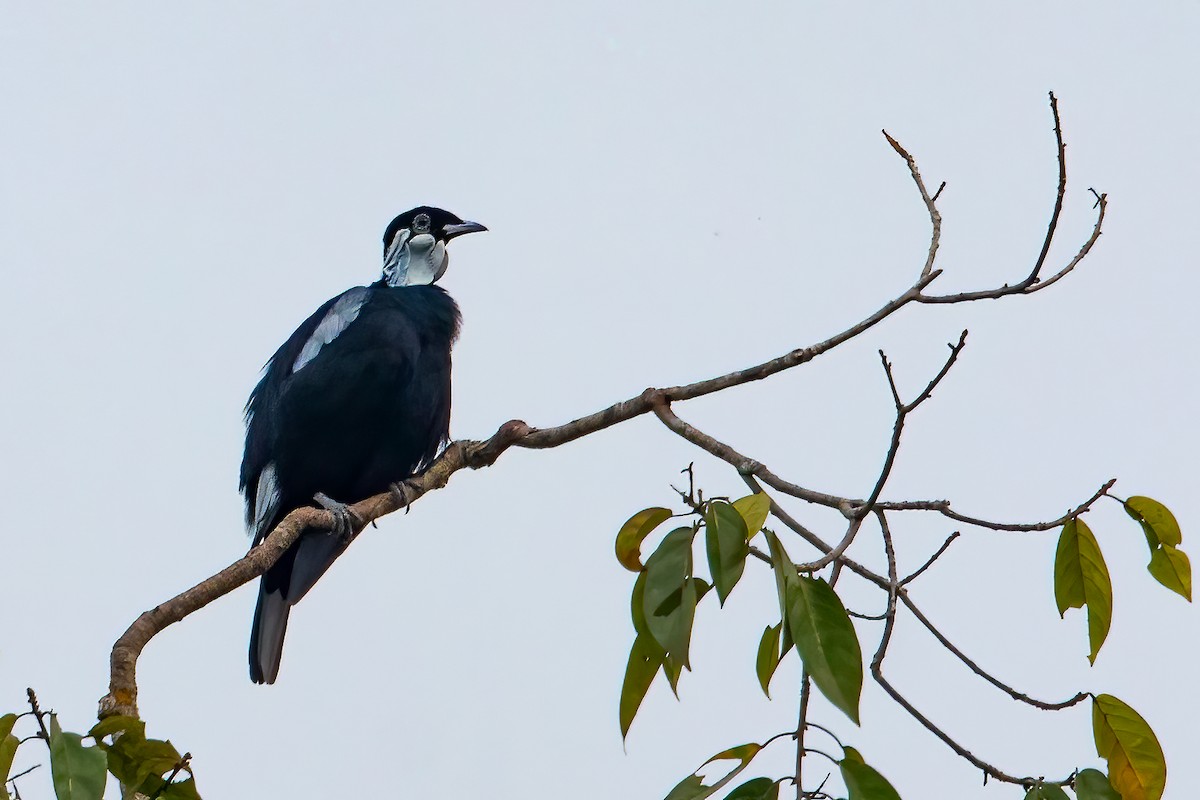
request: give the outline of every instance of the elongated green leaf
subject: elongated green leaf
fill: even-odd
[[[645,612],[645,588],[646,572],[641,572],[636,579],[631,593],[630,606],[632,623],[636,634],[650,634]]]
[[[19,738],[11,733],[17,719],[17,715],[11,713],[0,716],[0,800],[9,800],[9,795],[7,791],[7,782],[19,743]]]
[[[782,623],[766,627],[760,640],[756,658],[756,672],[760,685],[766,696],[770,698],[769,687],[770,681],[779,663],[779,640],[782,628]]]
[[[182,780],[177,780],[167,785],[159,794],[157,800],[202,800],[195,787],[194,778],[189,777]],[[154,796],[152,792],[146,796]]]
[[[664,656],[662,668],[664,674],[667,678],[670,688],[678,700],[678,683],[683,667],[681,661],[674,655],[668,654]],[[694,586],[697,606],[704,595],[713,587],[701,578],[688,578],[688,582]],[[691,621],[688,624],[690,637]]]
[[[646,695],[655,675],[663,662],[664,650],[647,634],[639,634],[631,648],[621,692],[619,704],[619,719],[622,738],[626,738],[632,722]]]
[[[788,609],[788,589],[798,580],[799,576],[794,564],[776,535],[770,531],[765,532],[770,552],[773,570],[775,576],[781,619],[786,621]]]
[[[63,733],[55,715],[51,715],[49,744],[52,780],[56,797],[60,800],[102,800],[107,776],[105,752],[97,747],[85,747],[81,744],[82,736],[74,733]]]
[[[668,684],[677,700],[679,700],[678,689],[678,684],[683,668],[682,664],[676,659],[669,655],[665,655],[663,661],[662,668],[663,674],[667,677]]]
[[[749,553],[747,527],[740,513],[729,503],[714,501],[709,503],[705,513],[706,547],[709,567],[721,606],[743,574],[746,559]]]
[[[748,743],[725,750],[711,757],[692,774],[679,783],[667,797],[667,800],[702,800],[721,790],[746,768],[757,753],[762,750],[762,746],[756,743]],[[699,774],[710,764],[725,760],[737,760],[739,764],[713,785],[706,785]]]
[[[778,800],[779,794],[779,782],[770,778],[760,777],[746,782],[735,788],[726,796],[725,800]]]
[[[849,795],[849,800],[900,800],[900,796],[891,784],[875,769],[863,761],[861,755],[852,748],[846,748],[846,756],[838,764]]]
[[[1134,496],[1127,499],[1123,505],[1127,514],[1142,525],[1151,552],[1161,544],[1178,547],[1182,540],[1181,530],[1172,512],[1159,502],[1148,497]]]
[[[10,735],[18,718],[16,714],[9,713],[0,716],[0,740]]]
[[[703,784],[703,780],[698,776],[693,774],[685,778],[670,791],[664,800],[697,800],[706,796],[709,788]]]
[[[755,493],[739,499],[733,502],[733,506],[742,517],[748,533],[748,539],[752,539],[759,533],[766,521],[770,511],[770,498],[764,493]]]
[[[1111,624],[1113,599],[1111,579],[1098,543],[1088,527],[1082,520],[1072,519],[1064,525],[1057,547],[1054,571],[1054,585],[1056,602],[1061,615],[1065,615],[1066,609],[1088,606],[1089,660],[1093,664],[1098,653],[1107,636]]]
[[[659,525],[671,516],[671,512],[664,508],[655,507],[642,510],[631,517],[619,530],[615,543],[616,558],[629,571],[639,572],[643,568],[640,559],[640,547],[643,540]]]
[[[1040,782],[1028,790],[1025,796],[1024,800],[1071,800],[1066,793],[1060,786],[1052,784],[1045,784]]]
[[[179,763],[181,756],[176,748],[168,741],[150,739],[132,746],[133,757],[138,763],[139,775],[143,778],[158,778],[170,772]],[[162,781],[156,781],[153,788],[157,790]]]
[[[647,560],[643,604],[647,628],[659,645],[685,667],[690,668],[688,654],[693,618],[701,584],[687,579],[692,569],[692,538],[695,532],[690,528],[679,528],[667,535],[656,551]]]
[[[1152,551],[1148,571],[1158,582],[1167,588],[1179,594],[1191,603],[1192,596],[1192,577],[1190,561],[1186,553],[1170,545],[1164,545]]]
[[[145,722],[134,717],[118,715],[112,715],[105,718],[92,727],[88,735],[96,739],[98,743],[105,737],[118,732],[122,734],[119,740],[126,745],[132,742],[145,741]]]
[[[1111,785],[1106,775],[1098,770],[1089,768],[1080,771],[1075,778],[1075,792],[1078,800],[1122,800],[1121,796]]]
[[[769,626],[765,629],[756,654],[756,672],[760,685],[766,696],[770,699],[769,686],[772,678],[782,660],[794,645],[789,629],[782,622],[773,626]]]
[[[855,723],[859,725],[859,703],[863,679],[862,652],[855,630],[849,616],[836,593],[824,580],[801,576],[788,589],[788,607],[787,620],[798,651],[806,669],[817,687],[834,705],[846,713]]]
[[[1125,703],[1107,693],[1093,697],[1093,729],[1097,753],[1108,762],[1109,781],[1124,800],[1158,800],[1162,797],[1166,781],[1166,765],[1163,751],[1151,728],[1141,716]]]

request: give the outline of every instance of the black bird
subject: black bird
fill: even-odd
[[[344,503],[358,502],[418,473],[433,460],[447,440],[451,403],[451,350],[461,321],[456,303],[436,282],[448,268],[447,242],[458,236],[487,229],[443,210],[423,205],[398,216],[388,226],[383,237],[384,259],[382,278],[371,285],[354,287],[322,304],[271,357],[246,406],[247,435],[240,477],[248,528],[257,546],[288,512],[316,501],[339,516],[339,532],[308,528],[262,577],[249,646],[250,677],[256,683],[274,683],[278,674],[289,612],[348,546],[349,517]]]

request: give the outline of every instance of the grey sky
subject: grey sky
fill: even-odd
[[[890,401],[874,350],[886,347],[905,389],[921,387],[964,325],[972,336],[960,364],[911,424],[888,497],[950,497],[963,511],[1015,521],[1054,517],[1115,475],[1119,494],[1153,494],[1175,509],[1195,557],[1195,322],[1197,6],[1185,3],[813,4],[202,3],[8,4],[0,28],[0,256],[6,295],[0,473],[7,494],[0,708],[17,709],[29,684],[62,713],[64,728],[85,729],[106,683],[108,647],[136,614],[215,571],[245,551],[235,479],[241,450],[241,408],[263,362],[304,317],[331,295],[379,276],[379,235],[394,213],[428,202],[488,225],[493,232],[455,242],[446,285],[466,320],[456,353],[454,434],[480,438],[511,417],[553,425],[653,386],[692,380],[758,361],[839,331],[909,285],[924,259],[928,223],[904,166],[878,133],[884,126],[916,155],[931,185],[946,179],[942,289],[984,288],[1023,277],[1040,244],[1055,185],[1047,89],[1060,96],[1072,182],[1054,264],[1071,256],[1091,225],[1090,185],[1111,195],[1110,222],[1093,256],[1069,279],[1034,297],[961,307],[911,309],[834,355],[766,382],[679,407],[679,414],[806,486],[855,495],[870,489],[890,431]],[[752,567],[726,609],[702,608],[682,704],[656,685],[622,751],[615,708],[631,634],[626,605],[632,577],[612,559],[612,536],[633,510],[672,501],[668,485],[691,459],[711,493],[738,493],[737,477],[645,418],[553,452],[511,452],[487,473],[468,474],[362,538],[293,614],[279,685],[251,686],[244,657],[255,592],[246,587],[154,640],[140,663],[141,709],[155,733],[191,751],[205,797],[659,797],[713,752],[794,726],[796,662],[781,669],[767,703],[752,676],[755,643],[777,614],[770,576]],[[1049,587],[1055,537],[969,534],[917,589],[925,608],[982,664],[1034,695],[1061,700],[1080,688],[1117,694],[1151,721],[1167,750],[1170,797],[1198,796],[1194,609],[1150,581],[1142,536],[1113,503],[1090,515],[1117,585],[1113,631],[1094,668],[1087,667],[1083,614],[1059,621]],[[1051,716],[1019,707],[976,680],[904,619],[888,663],[896,684],[971,750],[1008,771],[1056,776],[1097,763],[1086,708]],[[812,719],[835,727],[909,797],[1020,797],[1017,788],[990,785],[867,685],[860,731],[821,700]],[[914,517],[897,530],[902,565],[917,566],[953,527]],[[754,774],[784,774],[793,755],[777,744]],[[877,612],[878,597],[850,588],[851,603]],[[44,774],[23,795],[46,797]]]

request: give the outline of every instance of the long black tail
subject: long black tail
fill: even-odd
[[[256,683],[274,684],[278,674],[291,604],[286,599],[280,587],[268,592],[266,576],[260,582],[259,596],[253,620],[249,649],[250,678]]]
[[[305,595],[348,546],[348,542],[323,530],[307,529],[300,537],[264,575],[260,582],[259,596],[252,626],[249,650],[250,677],[256,683],[274,683],[278,675],[290,609]]]

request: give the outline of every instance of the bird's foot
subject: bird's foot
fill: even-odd
[[[334,518],[334,525],[330,533],[348,542],[354,537],[356,530],[363,525],[348,505],[334,500],[323,493],[319,492],[314,495],[314,500],[324,509],[330,512]]]
[[[410,488],[406,480],[388,485],[391,494],[401,509],[402,507],[407,515],[408,511],[409,513],[411,500],[409,496]]]

